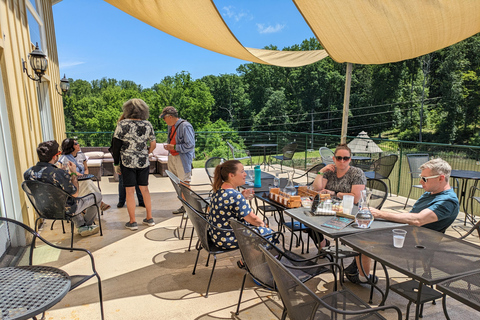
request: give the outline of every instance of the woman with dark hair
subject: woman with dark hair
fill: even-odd
[[[62,151],[62,155],[58,161],[65,167],[67,166],[68,162],[72,162],[76,167],[78,177],[89,173],[88,169],[86,156],[82,153],[80,147],[79,143],[75,139],[71,139],[67,138],[62,141],[61,147]],[[91,193],[101,193],[101,192],[92,180],[88,179],[89,180],[79,180],[79,197],[81,197]],[[108,210],[110,206],[102,201],[101,206],[101,210],[104,211]]]
[[[222,229],[231,229],[228,220],[233,218],[241,222],[246,222],[255,227],[258,233],[264,236],[271,234],[272,230],[267,227],[260,217],[254,214],[247,200],[253,199],[253,189],[246,189],[241,192],[237,191],[237,188],[245,184],[246,173],[241,162],[237,160],[230,160],[218,165],[215,169],[213,183],[213,189],[214,193],[211,199],[210,206],[210,210],[207,216],[208,221]],[[219,247],[224,249],[237,248],[238,244],[233,232],[225,232],[214,229],[209,229],[209,235],[212,241]]]
[[[129,216],[129,220],[124,227],[133,231],[138,229],[135,214],[135,208],[136,204],[134,198],[135,186],[138,185],[142,194],[146,210],[146,217],[143,221],[143,224],[154,227],[155,223],[152,214],[151,198],[148,187],[149,173],[149,153],[153,152],[156,146],[156,141],[155,134],[152,124],[147,120],[149,117],[149,107],[142,99],[130,99],[122,106],[124,118],[118,122],[112,141],[112,155],[114,159],[114,168],[116,173],[123,176],[123,184],[126,190],[126,197],[127,209]]]

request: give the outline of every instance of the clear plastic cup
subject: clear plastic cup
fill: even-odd
[[[394,247],[398,248],[402,248],[404,244],[404,242],[406,235],[407,231],[402,229],[394,229],[392,230],[393,234],[393,243]]]
[[[343,213],[346,214],[351,214],[353,208],[354,200],[354,196],[348,195],[344,195],[343,198]]]

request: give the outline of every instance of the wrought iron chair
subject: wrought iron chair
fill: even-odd
[[[334,154],[334,152],[330,149],[326,147],[322,147],[318,149],[320,150],[319,151],[322,163],[323,163],[326,165],[330,164],[334,164],[333,158]]]
[[[53,223],[57,220],[62,221],[62,228],[64,234],[65,230],[63,222],[66,221],[70,223],[71,227],[71,248],[73,248],[74,224],[72,220],[72,215],[67,214],[66,209],[68,200],[73,198],[72,196],[60,188],[52,184],[34,180],[27,180],[22,183],[22,187],[33,207],[38,215],[38,217],[35,221],[35,232],[38,228],[38,219],[54,220],[50,228],[53,229]],[[100,210],[96,203],[98,222],[101,236],[103,236],[100,215]],[[84,197],[77,197],[76,199],[80,199]],[[85,197],[91,194],[84,196]]]
[[[249,150],[242,150],[235,148],[231,142],[227,141],[226,142],[232,154],[232,159],[237,160],[251,159],[250,160],[250,165],[253,165],[253,163],[251,155]],[[241,155],[246,155],[244,156],[239,156]]]
[[[388,189],[386,184],[382,180],[376,179],[369,179],[368,181],[367,179],[366,189],[371,192],[371,195],[370,200],[368,205],[375,208],[380,210],[385,202],[387,198],[388,194]]]
[[[306,270],[319,266],[302,266],[286,265],[279,261],[264,247],[259,247],[263,253],[273,276],[275,284],[284,305],[286,312],[291,320],[317,319],[329,319],[346,318],[346,316],[357,316],[362,319],[386,319],[377,312],[385,310],[392,309],[396,311],[398,320],[402,320],[402,314],[399,308],[395,306],[385,306],[372,308],[343,285],[343,269],[337,263],[331,263],[320,265],[325,266],[329,265],[340,270],[340,284],[342,289],[339,291],[334,291],[321,297],[319,297],[313,292],[299,279],[292,273],[293,269],[297,272]],[[336,276],[334,282],[338,282]]]
[[[373,171],[365,172],[366,179],[381,179],[379,180],[387,179],[389,184],[389,190],[391,195],[391,182],[389,178],[390,175],[398,159],[398,156],[394,154],[395,155],[390,155],[382,157],[373,162]]]
[[[95,265],[94,257],[88,250],[80,248],[69,248],[55,245],[44,239],[39,233],[28,226],[18,221],[4,217],[0,217],[0,224],[6,224],[6,228],[8,236],[8,242],[12,247],[19,246],[25,247],[24,256],[28,256],[28,264],[30,266],[34,265],[33,261],[35,249],[40,249],[39,254],[41,254],[42,248],[45,245],[36,245],[37,239],[44,244],[52,248],[60,250],[67,250],[74,253],[75,257],[74,259],[78,259],[77,255],[80,253],[84,253],[89,256],[92,270],[92,273],[87,275],[69,275],[71,282],[70,291],[78,287],[92,278],[96,277],[98,284],[99,299],[101,314],[101,319],[104,319],[103,299],[101,281],[100,277],[96,270]],[[0,317],[1,315],[1,309],[0,311]]]
[[[211,273],[207,287],[205,297],[208,297],[209,290],[216,264],[217,260],[216,255],[219,254],[233,251],[238,249],[223,249],[217,246],[210,238],[208,233],[208,229],[211,228],[215,230],[228,231],[232,231],[220,228],[210,223],[206,218],[202,212],[197,210],[197,209],[184,199],[180,199],[183,203],[185,207],[186,212],[194,227],[196,233],[198,237],[198,241],[196,247],[197,251],[197,255],[195,263],[192,274],[195,275],[196,268],[201,250],[204,249],[208,252],[208,257],[207,261],[206,266],[208,266],[210,255],[213,255],[214,261]]]
[[[210,157],[205,163],[205,168],[207,175],[210,180],[211,183],[213,183],[214,172],[216,167],[220,164],[226,161],[224,158],[220,157]]]
[[[271,235],[271,236],[278,240],[281,247],[279,247],[270,240],[259,234],[252,228],[234,219],[230,219],[230,224],[237,240],[242,257],[243,266],[242,267],[245,271],[240,291],[239,300],[237,306],[236,314],[239,314],[240,305],[247,275],[250,275],[255,282],[269,290],[276,291],[272,275],[263,254],[259,249],[260,245],[264,247],[283,263],[291,265],[304,266],[315,265],[316,261],[327,256],[323,253],[306,259],[292,252],[285,249],[283,233],[277,232]],[[307,270],[294,271],[296,277],[304,283],[317,275],[330,270],[322,266],[318,266]]]
[[[293,157],[297,148],[298,145],[295,141],[284,146],[282,150],[282,155],[274,155],[270,157],[280,160],[281,168],[281,172],[283,172],[283,162],[286,161],[291,161],[292,163],[292,167],[294,170],[294,162]]]
[[[422,164],[428,162],[429,160],[429,154],[420,153],[418,154],[408,154],[406,155],[409,167],[410,173],[411,184],[409,192],[405,203],[404,208],[405,209],[409,199],[412,189],[413,188],[418,188],[422,189],[423,188],[421,184],[414,184],[414,179],[418,179],[421,172],[419,168]]]
[[[299,176],[293,178],[294,180],[298,180],[303,178],[306,177],[307,181],[307,185],[308,185],[312,184],[316,177],[319,171],[324,167],[325,167],[325,163],[321,163],[316,165],[315,165],[308,169],[306,172]]]

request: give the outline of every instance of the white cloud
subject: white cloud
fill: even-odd
[[[67,68],[72,67],[83,64],[86,62],[82,62],[78,61],[80,62],[60,62],[59,67],[62,68]]]
[[[237,22],[243,19],[247,19],[251,20],[253,18],[251,15],[244,11],[236,12],[235,7],[231,6],[226,6],[222,8],[223,11],[223,15],[229,18],[233,19]]]
[[[277,23],[274,27],[270,25],[266,27],[264,24],[261,24],[257,23],[257,28],[259,33],[262,34],[275,33],[280,31],[286,26]]]

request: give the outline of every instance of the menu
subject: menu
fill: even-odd
[[[347,218],[345,217],[341,217],[337,216],[329,220],[323,224],[321,225],[323,226],[339,230],[344,228],[354,222],[354,219]]]

